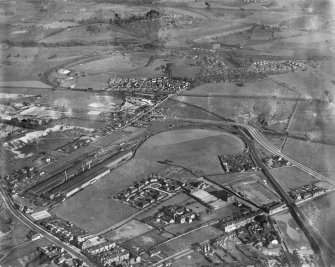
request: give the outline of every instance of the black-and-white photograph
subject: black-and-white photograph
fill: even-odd
[[[0,0],[0,267],[298,267],[335,267],[335,0]]]

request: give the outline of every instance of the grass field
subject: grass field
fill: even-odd
[[[295,249],[299,249],[306,248],[310,247],[309,243],[303,232],[300,228],[296,223],[290,214],[290,213],[287,212],[279,215],[275,215],[274,218],[278,224],[280,231],[286,245],[290,251],[291,253]]]
[[[321,235],[327,240],[331,247],[335,247],[335,231],[334,227],[335,211],[335,196],[334,192],[317,198],[307,203],[302,206],[302,210],[307,214],[309,219],[310,219],[312,224],[318,229]]]
[[[281,167],[283,168],[279,168],[271,170],[269,171],[274,175],[279,178],[279,179],[285,187],[289,190],[309,184],[315,182],[319,181],[318,180],[304,172],[300,170],[295,167]]]
[[[180,238],[175,239],[164,244],[159,246],[158,247],[157,249],[162,251],[165,255],[170,256],[176,253],[186,249],[190,247],[193,244],[202,242],[213,238],[218,235],[222,233],[221,231],[211,226],[206,227],[198,230],[185,235]]]
[[[130,55],[123,55],[119,53],[115,53],[107,57],[84,63],[80,64],[72,65],[70,67],[71,70],[80,71],[87,73],[88,77],[84,78],[80,78],[79,81],[84,80],[90,79],[94,79],[107,82],[108,78],[120,77],[150,77],[158,75],[162,73],[157,69],[164,64],[164,60],[161,58],[153,57],[152,54],[141,52]]]
[[[222,169],[218,159],[218,154],[232,154],[239,153],[243,150],[244,146],[241,140],[231,135],[219,132],[209,131],[200,129],[193,130],[171,131],[161,133],[145,142],[138,150],[136,156],[147,160],[156,161],[172,160],[174,164],[180,165],[185,167],[198,169],[202,170],[206,173],[217,173],[222,171]],[[159,140],[163,140],[159,145]]]
[[[179,258],[172,262],[171,267],[185,267],[204,266],[208,266],[208,264],[210,264],[200,253],[196,252],[193,252],[185,256]]]
[[[157,230],[152,230],[150,231],[145,233],[139,236],[133,238],[122,243],[122,247],[124,247],[130,251],[134,253],[138,253],[139,250],[146,250],[168,239],[164,237],[163,237],[161,233],[160,232],[159,234]]]
[[[267,99],[252,99],[246,98],[242,99],[236,98],[223,98],[215,96],[211,97],[180,96],[176,99],[183,102],[186,104],[196,105],[225,118],[229,118],[242,123],[255,122],[259,115],[265,115],[269,124],[268,128],[279,130],[283,130],[287,126],[288,120],[295,106],[295,101],[285,101],[273,98]]]
[[[233,185],[232,186],[233,189],[238,192],[242,192],[246,194],[248,199],[261,206],[262,205],[270,203],[275,201],[280,200],[280,197],[272,190],[265,185],[260,181],[249,181],[245,182],[240,182]]]
[[[259,81],[255,81],[249,82],[243,87],[238,86],[234,83],[223,83],[225,82],[217,83],[210,83],[204,84],[184,93],[186,96],[187,94],[194,95],[215,95],[234,96],[238,96],[249,97],[251,100],[254,96],[277,97],[288,97],[286,98],[294,97],[298,97],[298,94],[292,90],[282,87],[270,80],[263,80]]]
[[[272,77],[273,80],[278,82],[287,84],[290,88],[294,88],[294,90],[300,93],[302,97],[309,98],[314,99],[312,98],[322,99],[325,91],[334,86],[331,83],[330,78],[325,74],[321,74],[317,72],[308,70],[304,72],[297,72],[284,74],[274,75]]]
[[[286,141],[284,148],[282,152],[290,156],[296,160],[330,178],[335,179],[335,167],[333,161],[335,154],[335,148],[333,145],[329,145],[318,143],[296,140],[288,138],[287,143]]]
[[[44,238],[41,239],[28,243],[24,246],[22,246],[16,249],[11,250],[2,260],[1,258],[0,265],[3,266],[23,267],[32,266],[41,266],[43,263],[43,266],[48,267],[55,267],[55,263],[45,262],[44,263],[40,261],[39,253],[37,250],[38,247],[42,247],[51,245],[50,241]]]
[[[114,230],[103,235],[103,237],[109,240],[120,242],[127,240],[147,232],[151,230],[153,228],[152,227],[141,222],[136,220],[133,220],[123,225],[115,230]]]
[[[174,101],[173,100],[169,100],[164,103],[161,107],[165,108],[166,110],[165,114],[168,116],[173,117],[181,117],[196,118],[205,119],[216,120],[220,119],[216,116],[212,115],[207,112],[183,103]],[[182,100],[186,98],[181,98]]]
[[[97,232],[126,218],[137,212],[138,210],[115,200],[113,196],[123,190],[135,181],[139,180],[156,171],[165,166],[163,166],[147,160],[134,158],[101,179],[93,185],[87,187],[72,197],[64,203],[64,206],[60,205],[51,212],[61,218],[72,221],[76,225],[89,232]]]
[[[294,133],[307,134],[310,138],[318,140],[328,140],[335,141],[334,133],[335,129],[335,121],[334,117],[335,113],[335,107],[333,103],[328,104],[316,102],[300,102],[298,105],[291,122],[288,131]]]

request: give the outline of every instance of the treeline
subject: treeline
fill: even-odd
[[[149,10],[145,15],[137,14],[139,15],[134,15],[134,14],[128,17],[123,18],[117,13],[115,13],[114,18],[110,18],[92,17],[93,18],[79,20],[78,23],[82,25],[97,24],[117,24],[115,25],[128,24],[134,22],[136,22],[146,20],[154,20],[159,19],[161,15],[158,11],[154,10]]]
[[[84,40],[71,40],[58,42],[50,43],[39,42],[34,40],[24,40],[20,41],[6,40],[2,40],[2,43],[10,46],[17,47],[65,47],[86,46],[91,46],[95,45],[100,46],[108,46],[112,45],[115,46],[124,45],[126,41],[110,40],[86,41]],[[141,44],[135,39],[133,40],[129,40],[126,42],[130,42],[133,44]]]
[[[2,123],[9,125],[16,126],[21,128],[30,129],[35,129],[43,125],[49,124],[48,123],[52,120],[42,120],[30,119],[30,118],[19,120],[19,119],[15,117],[8,120],[1,120],[1,124]]]

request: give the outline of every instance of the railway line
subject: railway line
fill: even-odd
[[[254,161],[261,169],[264,174],[270,182],[286,204],[292,216],[300,227],[304,232],[310,243],[314,251],[317,256],[317,260],[321,266],[328,266],[335,261],[335,252],[328,242],[324,239],[316,227],[312,223],[308,218],[306,214],[302,211],[300,209],[291,198],[285,188],[277,178],[271,173],[258,155],[255,149],[253,142],[249,137],[245,130],[239,128],[239,132],[249,148],[249,152],[252,157]]]
[[[335,182],[331,179],[317,172],[309,167],[304,165],[296,160],[285,154],[281,152],[279,148],[276,147],[267,140],[265,136],[252,126],[245,124],[227,121],[221,121],[201,119],[196,119],[180,117],[174,117],[174,119],[184,121],[199,123],[208,124],[212,125],[237,126],[246,129],[250,135],[257,143],[270,152],[274,154],[282,157],[291,163],[292,165],[305,172],[317,179],[321,181],[326,182],[335,187]]]

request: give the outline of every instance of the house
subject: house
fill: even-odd
[[[115,247],[116,246],[115,242],[109,241],[108,242],[102,243],[95,246],[91,247],[86,250],[86,252],[92,255],[94,255],[102,252],[107,251]]]
[[[42,238],[44,236],[42,234],[38,233],[31,233],[33,234],[29,235],[29,239],[32,241],[34,241]]]
[[[84,241],[81,245],[81,249],[84,250],[86,249],[100,244],[105,242],[107,241],[103,238],[101,238],[97,236],[98,237],[92,237]]]

